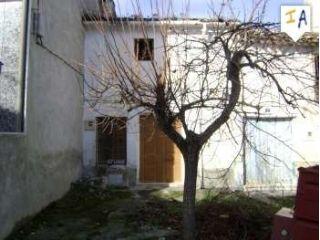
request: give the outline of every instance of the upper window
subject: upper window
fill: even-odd
[[[140,61],[148,61],[153,60],[154,54],[154,40],[152,39],[135,39],[134,41],[134,45],[135,57]]]
[[[24,93],[25,53],[25,45],[26,39],[25,35],[26,21],[26,12],[27,0],[0,0],[0,132],[22,132],[24,124],[23,114],[24,104]]]

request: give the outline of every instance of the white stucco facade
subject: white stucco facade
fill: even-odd
[[[319,22],[320,24],[319,12],[318,12],[320,8],[320,1],[316,0],[305,0],[304,3],[311,6],[311,12],[312,30],[314,32],[319,32]]]
[[[255,179],[261,173],[256,171],[255,162],[248,162],[250,157],[248,151],[248,146],[244,147],[244,117],[230,116],[236,120],[228,126],[223,126],[208,142],[202,151],[199,166],[199,186],[210,187],[222,186],[236,188],[260,188],[261,186],[247,178]],[[282,151],[286,152],[289,148],[291,153],[290,160],[290,171],[300,166],[312,165],[318,163],[319,154],[317,148],[319,144],[319,131],[317,109],[306,105],[302,106],[304,117],[297,111],[285,110],[281,107],[281,103],[276,105],[269,104],[273,98],[279,97],[279,95],[270,96],[276,89],[268,89],[261,94],[261,99],[266,101],[261,106],[259,117],[264,124],[260,124],[261,128],[272,129],[283,128],[281,124],[289,123],[288,140],[284,137],[283,141],[288,141]],[[111,116],[124,116],[128,118],[127,125],[127,168],[136,169],[135,180],[139,184],[140,144],[139,110],[130,111],[114,104],[109,106],[106,102],[98,111],[92,110],[86,103],[84,111],[84,126],[88,121],[95,122],[96,117],[102,116],[101,113]],[[129,31],[122,31],[120,23],[117,30],[113,29],[112,36],[120,49],[129,65],[135,63],[131,59],[134,55],[134,39],[146,36],[154,39],[154,55],[160,69],[162,65],[162,37],[160,33],[159,23],[149,24],[146,33],[142,33],[133,23]],[[105,41],[104,37],[108,35],[108,28],[103,34],[91,23],[87,23],[85,41],[85,66],[91,66],[99,69],[99,57],[103,58]],[[96,131],[94,127],[84,130],[83,155],[85,168],[89,169],[95,166],[96,160]],[[315,71],[313,61],[314,56],[301,54],[302,50],[291,47],[284,47],[280,48],[275,47],[276,51],[288,51],[297,52],[292,58],[288,60],[288,64],[294,64],[298,68],[304,67],[305,71],[310,73]],[[190,38],[210,38],[210,27],[205,23],[195,21],[188,28]],[[245,83],[254,88],[252,84],[259,88],[262,78],[252,71],[248,70],[243,78]],[[280,182],[287,177],[277,178],[280,188],[292,188],[296,183],[296,171],[284,185]],[[299,89],[303,87],[298,84],[292,85],[292,76],[283,76],[281,80],[288,83],[284,85]],[[257,112],[252,112],[247,115],[248,130],[258,116]],[[139,73],[148,72],[149,62],[144,62],[139,66],[135,66]],[[167,41],[178,42],[180,35],[172,31],[167,37]],[[85,75],[86,81],[96,81],[91,72],[86,70]],[[201,118],[203,122],[211,117],[210,112],[202,111]],[[170,60],[173,65],[179,62],[179,56],[172,55]],[[243,91],[243,97],[250,100],[250,92]],[[190,46],[190,54],[197,54],[197,50]],[[227,175],[222,179],[216,179],[224,173]],[[184,24],[177,21],[177,29]],[[190,120],[195,116],[192,111],[189,115]],[[309,94],[314,95],[314,89],[310,89]],[[201,131],[201,127],[205,127],[200,125],[196,127]],[[231,137],[229,129],[233,129]],[[85,89],[85,95],[90,90]],[[284,136],[284,129],[280,136]],[[192,81],[197,80],[195,75]],[[274,186],[274,181],[269,183]],[[256,141],[255,136],[251,139]],[[214,82],[214,75],[211,82]],[[277,145],[276,140],[273,144]]]

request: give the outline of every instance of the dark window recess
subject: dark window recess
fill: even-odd
[[[316,79],[315,84],[315,90],[316,100],[320,99],[319,98],[319,55],[315,56],[315,76],[316,78],[315,81]]]
[[[153,60],[154,56],[154,40],[152,39],[135,39],[134,42],[134,47],[135,57],[140,61],[148,61]]]
[[[122,165],[126,165],[127,149],[126,124],[126,118],[115,118],[109,122],[105,122],[103,117],[99,117],[97,120],[97,155],[98,153],[97,160],[97,166]]]
[[[0,75],[2,71],[2,66],[4,65],[0,60]]]

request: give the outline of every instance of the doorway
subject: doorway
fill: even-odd
[[[140,182],[145,183],[162,183],[181,182],[181,167],[182,157],[180,152],[176,145],[157,127],[154,119],[152,115],[148,116],[144,116],[140,117],[140,175],[139,173]]]

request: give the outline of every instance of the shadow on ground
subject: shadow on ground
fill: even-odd
[[[12,233],[6,240],[97,240],[120,239],[124,240],[147,239],[181,239],[182,204],[181,199],[182,195],[180,191],[142,190],[132,191],[126,188],[109,187],[105,188],[96,183],[82,181],[73,185],[70,191],[61,199],[51,204],[36,216],[25,219],[15,227]],[[215,192],[207,191],[197,203],[198,239],[236,240],[245,239],[249,240],[257,239],[261,240],[270,239],[272,220],[273,214],[283,206],[292,207],[293,203],[293,197],[279,198],[269,198],[265,201],[258,200],[251,198],[240,192]]]

